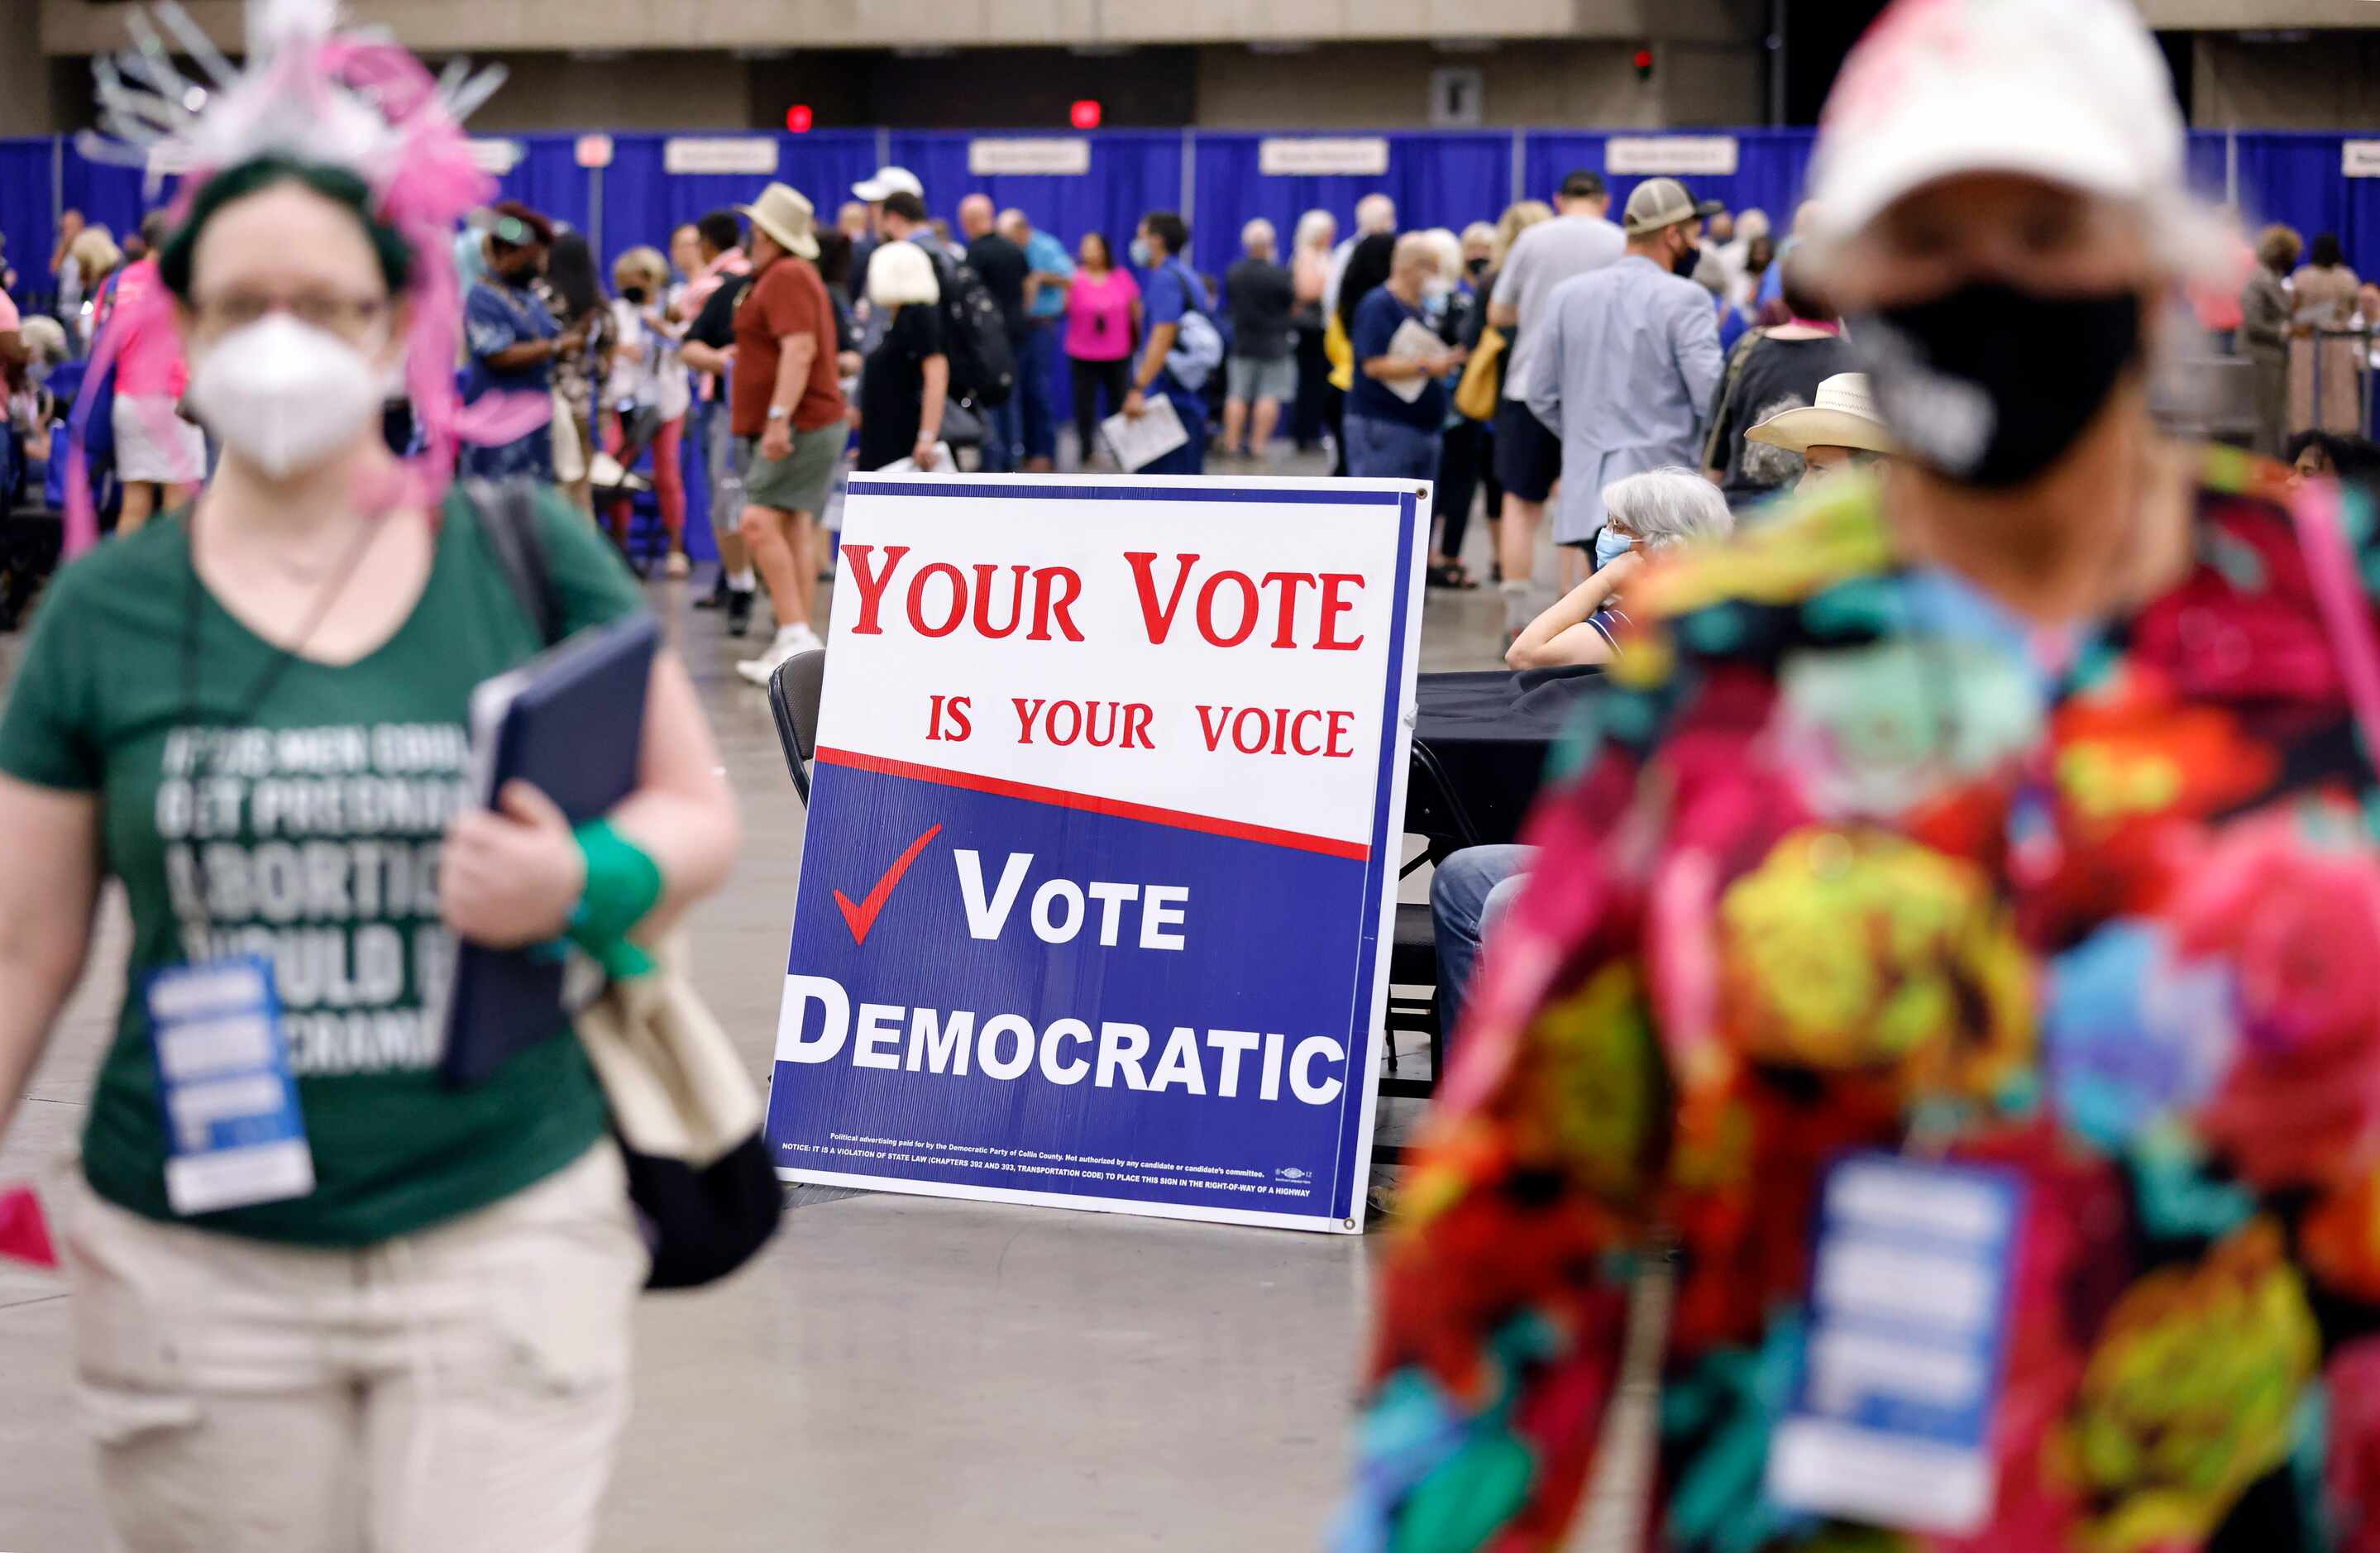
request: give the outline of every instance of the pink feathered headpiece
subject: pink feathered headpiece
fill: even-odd
[[[407,51],[379,32],[337,30],[336,0],[250,0],[247,67],[235,69],[180,7],[167,0],[153,14],[208,79],[192,81],[176,68],[164,39],[140,10],[128,14],[136,47],[94,64],[105,137],[87,133],[78,143],[88,156],[146,164],[153,179],[172,171],[186,175],[170,213],[182,220],[198,190],[215,174],[263,155],[349,169],[371,188],[374,215],[400,235],[413,250],[405,382],[423,439],[423,451],[407,465],[401,489],[372,494],[377,504],[437,503],[445,491],[459,440],[502,440],[491,429],[465,426],[453,378],[463,307],[450,245],[459,222],[494,194],[494,180],[477,163],[460,123],[502,83],[500,67],[472,74],[457,65],[437,79]],[[86,549],[97,537],[86,479],[70,468],[67,552]],[[127,317],[104,331],[89,370],[95,379],[137,320]],[[127,307],[168,309],[162,287],[148,287]]]

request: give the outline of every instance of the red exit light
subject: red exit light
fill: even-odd
[[[1083,130],[1095,129],[1101,125],[1103,115],[1102,103],[1098,100],[1087,99],[1075,101],[1070,108],[1070,121],[1074,127]]]
[[[788,131],[797,134],[808,132],[813,127],[814,116],[812,108],[807,104],[795,104],[788,108],[785,116],[785,125]]]

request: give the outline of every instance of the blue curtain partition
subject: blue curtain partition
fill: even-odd
[[[69,137],[64,142],[58,169],[61,180],[58,208],[80,211],[87,224],[105,225],[119,240],[136,230],[146,212],[171,200],[178,188],[179,178],[169,176],[159,179],[153,195],[144,168],[87,158]],[[49,175],[48,157],[42,159],[42,176],[45,184]],[[9,241],[10,252],[16,251],[17,241],[12,232]]]
[[[1349,231],[1356,200],[1378,188],[1396,199],[1403,225],[1453,227],[1496,217],[1516,195],[1547,200],[1572,168],[1604,170],[1612,136],[1658,132],[1574,130],[1390,131],[1384,176],[1265,176],[1259,131],[1117,130],[1093,132],[1087,175],[973,176],[968,167],[971,133],[856,129],[756,134],[777,141],[778,177],[805,192],[826,221],[884,155],[919,175],[934,214],[953,218],[960,197],[979,189],[1074,246],[1087,230],[1104,232],[1121,251],[1144,212],[1172,208],[1190,219],[1196,266],[1217,276],[1237,257],[1241,227],[1259,214],[1274,223],[1285,244],[1305,210],[1326,209]],[[520,158],[500,181],[502,191],[597,235],[604,264],[636,244],[664,245],[673,227],[708,210],[749,200],[765,179],[757,176],[687,176],[665,172],[664,134],[614,134],[613,164],[591,171],[577,164],[575,134],[515,135]],[[2192,184],[2208,199],[2236,198],[2250,226],[2280,220],[2307,235],[2336,231],[2359,270],[2380,274],[2380,180],[2343,175],[2342,132],[2200,131],[2192,133],[2187,157]],[[174,191],[170,177],[152,189],[141,169],[86,159],[68,138],[0,140],[0,230],[21,302],[50,292],[46,265],[58,210],[72,208],[122,234]],[[1763,207],[1781,231],[1804,191],[1814,131],[1737,129],[1738,164],[1732,176],[1689,178],[1697,192],[1741,209]],[[1622,203],[1638,178],[1609,175],[1615,200]],[[692,529],[702,535],[699,471],[695,471]],[[1062,370],[1053,389],[1062,416],[1067,394]],[[1330,139],[1360,132],[1306,131]]]
[[[575,135],[528,135],[508,137],[521,151],[511,171],[498,176],[498,198],[519,200],[561,224],[583,231],[589,230],[594,214],[590,172],[577,164]]]
[[[1604,169],[1610,131],[1552,130],[1390,132],[1384,176],[1267,177],[1260,173],[1260,132],[1093,131],[1091,171],[1084,176],[972,176],[967,170],[968,133],[852,129],[771,135],[779,143],[779,176],[809,195],[825,219],[878,161],[880,144],[922,176],[935,214],[951,216],[961,195],[979,188],[1003,205],[1016,204],[1071,243],[1094,227],[1122,245],[1141,214],[1152,209],[1182,209],[1194,225],[1193,259],[1203,271],[1220,271],[1236,256],[1240,226],[1261,214],[1287,235],[1304,210],[1325,208],[1347,226],[1359,196],[1378,188],[1396,198],[1404,224],[1452,226],[1496,216],[1516,193],[1547,199],[1572,167]],[[600,229],[604,260],[638,242],[662,242],[673,224],[756,193],[759,177],[665,174],[662,134],[616,134],[613,165],[597,171],[577,165],[574,134],[511,136],[522,153],[500,188],[576,226]],[[2354,261],[2380,272],[2380,179],[2346,178],[2342,171],[2342,132],[2193,131],[2187,154],[2192,185],[2211,199],[2235,192],[2249,221],[2284,221],[2305,233],[2338,231]],[[142,170],[89,159],[67,138],[0,139],[0,232],[26,294],[44,290],[30,272],[45,269],[56,211],[71,207],[121,233],[174,191],[170,176],[152,191]],[[1809,130],[1737,130],[1738,171],[1688,181],[1738,209],[1758,205],[1782,223],[1802,196],[1814,137]],[[1614,197],[1623,202],[1636,177],[1611,176]]]
[[[1396,201],[1401,222],[1408,227],[1447,226],[1457,231],[1473,220],[1494,220],[1512,198],[1514,140],[1511,131],[1388,134],[1388,172],[1378,177],[1353,176],[1268,176],[1261,173],[1261,145],[1272,134],[1198,131],[1195,135],[1193,255],[1201,271],[1220,272],[1240,255],[1240,234],[1246,222],[1261,215],[1274,224],[1285,253],[1298,219],[1308,210],[1322,209],[1335,216],[1342,237],[1353,231],[1354,206],[1366,193],[1385,192]]]
[[[1687,176],[1684,179],[1697,198],[1722,200],[1733,210],[1763,209],[1779,237],[1790,229],[1793,211],[1803,196],[1807,166],[1815,142],[1814,130],[1733,130],[1738,146],[1737,171],[1730,176]],[[1615,221],[1641,176],[1607,173],[1607,145],[1613,132],[1529,131],[1526,136],[1523,162],[1525,197],[1549,201],[1569,171],[1583,169],[1605,172],[1612,197]]]
[[[710,211],[749,201],[768,178],[738,175],[672,175],[665,171],[664,134],[614,135],[613,163],[603,171],[603,245],[607,261],[632,247],[647,244],[665,250],[672,230]],[[875,170],[876,143],[874,131],[820,131],[804,136],[759,133],[748,138],[775,140],[778,151],[777,180],[792,185],[813,201],[822,223],[830,224],[851,185]]]
[[[1141,217],[1151,211],[1183,209],[1183,134],[1178,131],[1113,131],[1092,135],[1089,172],[1083,176],[975,176],[969,172],[970,133],[893,131],[889,142],[892,162],[914,172],[925,186],[928,207],[934,215],[954,221],[958,201],[970,192],[984,192],[1000,207],[1025,210],[1037,226],[1059,236],[1072,249],[1087,231],[1103,232],[1121,256]],[[1007,140],[1038,138],[1002,132],[993,138]]]
[[[53,161],[56,148],[48,139],[0,140],[0,268],[12,268],[18,275],[14,294],[21,303],[49,295],[55,285],[46,268],[56,237]]]

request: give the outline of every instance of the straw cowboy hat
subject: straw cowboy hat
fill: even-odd
[[[815,235],[815,210],[808,199],[783,182],[769,184],[753,203],[737,208],[786,251],[807,260],[815,260],[820,251]]]
[[[1744,432],[1748,440],[1802,454],[1822,445],[1896,455],[1900,450],[1876,410],[1867,373],[1851,372],[1826,378],[1817,387],[1814,405],[1783,411]]]

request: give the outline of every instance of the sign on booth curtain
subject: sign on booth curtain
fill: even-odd
[[[1373,1042],[1384,1008],[1419,626],[1428,487],[1405,482],[863,476],[849,482],[809,814],[766,1130],[777,1165],[789,1179],[964,1197],[1345,1232],[1360,1231],[1374,1118]]]
[[[669,175],[745,175],[756,176],[774,176],[779,167],[779,145],[773,137],[672,137],[663,143],[663,169]]]
[[[1389,168],[1389,142],[1386,136],[1323,138],[1306,137],[1267,138],[1259,143],[1259,174],[1268,176],[1383,176]]]
[[[968,172],[975,176],[1087,176],[1090,170],[1091,141],[1081,138],[1032,137],[1028,138],[975,138],[968,143]]]
[[[1734,136],[1611,137],[1604,148],[1607,172],[1623,176],[1733,176],[1738,169],[1739,143]]]

